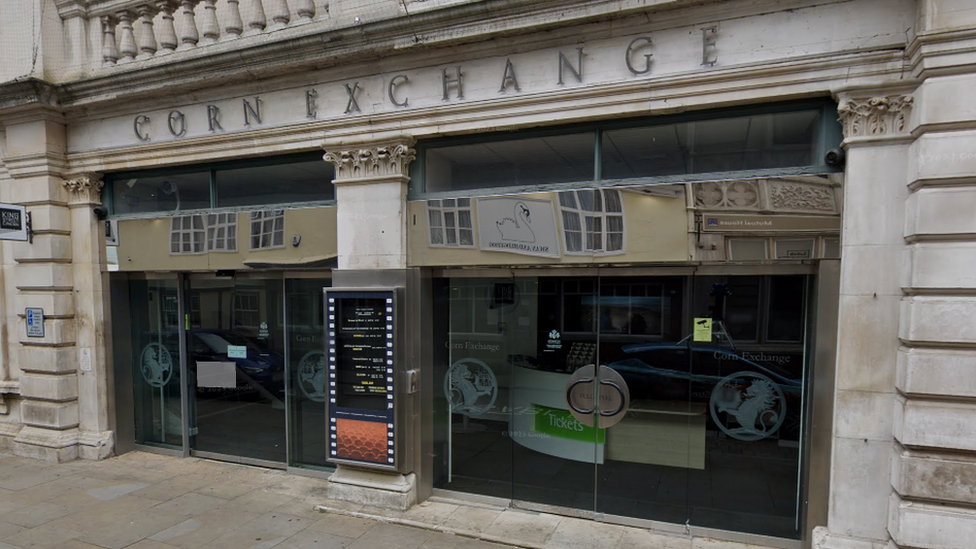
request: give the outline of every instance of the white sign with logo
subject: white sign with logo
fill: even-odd
[[[543,257],[560,258],[561,254],[558,242],[557,228],[552,201],[505,197],[502,198],[481,198],[477,200],[477,209],[480,249],[486,251],[506,252]]]
[[[10,204],[0,204],[0,240],[28,241],[27,216],[26,208],[22,206]]]

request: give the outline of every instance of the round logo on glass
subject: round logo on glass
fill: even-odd
[[[493,372],[484,362],[470,357],[456,361],[450,368],[444,378],[444,393],[450,404],[452,411],[470,416],[480,416],[486,412],[492,407],[497,396],[497,381]]]
[[[162,345],[158,343],[149,343],[143,350],[140,357],[140,368],[142,376],[146,382],[152,386],[157,388],[165,386],[172,377],[173,369],[173,363],[172,358],[168,350]]]
[[[318,402],[324,402],[326,398],[325,390],[327,373],[326,364],[326,356],[324,352],[320,350],[315,350],[307,353],[300,359],[299,363],[298,372],[299,386],[302,392],[311,400]]]
[[[757,441],[776,433],[782,425],[786,415],[786,403],[784,394],[779,385],[760,373],[743,371],[727,376],[716,384],[709,402],[711,415],[718,428],[732,438],[744,441]]]

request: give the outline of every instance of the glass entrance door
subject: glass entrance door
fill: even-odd
[[[210,276],[190,276],[188,280],[186,345],[188,366],[187,393],[190,400],[190,450],[200,455],[234,456],[254,461],[282,463],[286,461],[285,398],[285,360],[283,282],[282,278],[221,278]]]

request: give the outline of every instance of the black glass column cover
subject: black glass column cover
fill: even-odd
[[[395,300],[393,290],[372,291],[328,289],[326,293],[327,329],[327,351],[329,366],[329,458],[334,461],[343,461],[383,468],[396,468],[394,379],[395,375]]]

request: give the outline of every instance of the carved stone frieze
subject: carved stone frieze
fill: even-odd
[[[833,190],[829,187],[799,183],[778,181],[769,181],[768,185],[769,199],[771,208],[775,210],[798,211],[813,211],[831,213],[835,213],[836,204]]]
[[[696,185],[695,196],[696,206],[711,209],[758,209],[760,205],[760,195],[758,186],[755,181],[749,180],[745,181],[715,182],[707,182]]]
[[[409,164],[416,158],[416,153],[412,146],[413,139],[400,141],[371,144],[367,144],[342,150],[327,150],[323,159],[334,164],[336,171],[335,181],[351,180],[397,176],[407,177]]]
[[[838,107],[839,119],[843,126],[845,138],[872,136],[883,136],[904,133],[907,126],[907,119],[913,105],[913,95],[899,95],[897,96],[875,97],[864,100],[847,99]]]
[[[84,174],[73,179],[64,180],[63,185],[69,194],[69,204],[101,204],[100,196],[104,183],[101,178],[100,174],[91,173]]]

